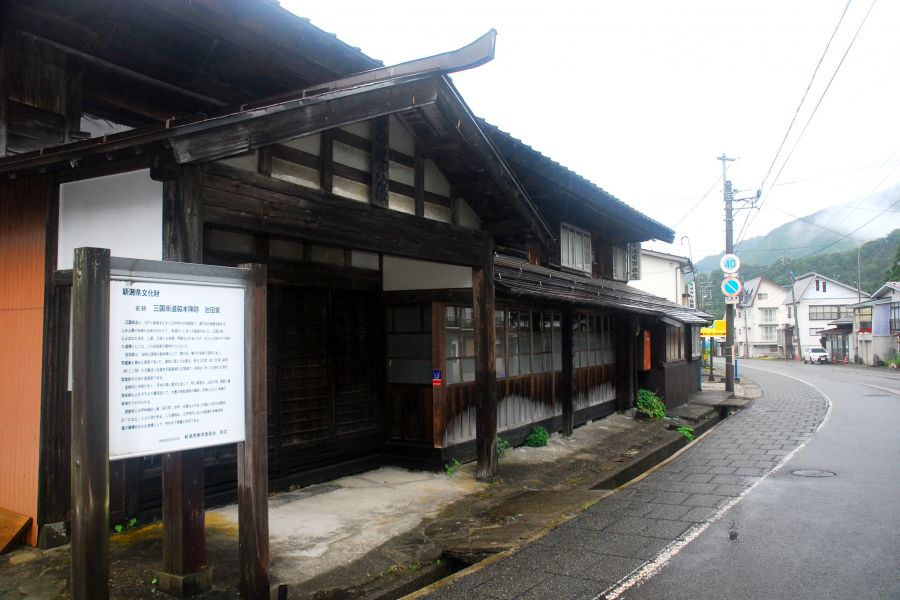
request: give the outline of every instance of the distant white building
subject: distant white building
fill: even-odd
[[[788,325],[782,342],[786,348],[780,351],[790,358],[792,345],[791,332],[796,322],[799,327],[800,354],[810,347],[822,347],[822,332],[829,328],[829,323],[853,314],[851,306],[858,303],[861,298],[868,298],[868,294],[859,293],[857,289],[817,273],[811,272],[798,277],[793,284],[793,292],[788,286],[783,303],[787,309],[786,321]]]
[[[778,356],[785,357],[783,349],[779,354],[779,332],[783,333],[787,326],[787,316],[788,308],[784,302],[788,290],[764,277],[758,277],[744,282],[744,291],[741,304],[737,304],[734,323],[735,329],[736,355],[742,358],[751,358],[767,356]]]
[[[640,271],[640,279],[628,281],[629,285],[638,289],[689,307],[691,303],[686,284],[685,277],[686,272],[692,271],[693,266],[689,258],[641,248]]]
[[[870,365],[882,364],[900,354],[900,282],[887,282],[873,294],[870,299],[854,305],[853,340],[859,362]]]

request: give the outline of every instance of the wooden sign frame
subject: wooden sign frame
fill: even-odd
[[[269,598],[268,478],[266,384],[266,268],[259,264],[244,265],[239,269],[192,264],[111,258],[109,249],[77,248],[74,253],[72,302],[73,308],[72,359],[73,367],[71,461],[72,520],[71,537],[71,593],[74,600],[107,600],[109,596],[109,445],[108,437],[109,375],[110,280],[112,267],[155,274],[164,279],[167,275],[181,282],[226,275],[243,282],[245,291],[245,351],[244,355],[245,415],[245,440],[237,444],[239,522],[240,590],[244,598]]]

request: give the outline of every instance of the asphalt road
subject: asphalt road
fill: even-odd
[[[649,579],[624,591],[619,597],[627,599],[795,599],[856,598],[900,599],[900,372],[839,365],[813,365],[771,361],[741,361],[741,375],[757,382],[765,390],[784,382],[787,375],[816,387],[831,400],[831,410],[819,432],[778,471],[769,475]],[[791,473],[798,470],[834,471],[835,477],[801,477]]]

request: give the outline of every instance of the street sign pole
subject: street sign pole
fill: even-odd
[[[733,362],[734,328],[734,304],[727,304],[725,317],[726,325],[725,359],[726,363],[725,376],[725,389],[729,392],[734,392],[734,366]],[[729,158],[723,153],[719,158],[722,162],[724,190],[726,237],[726,254],[730,255],[734,253],[733,242],[733,194],[731,182],[727,180],[727,162],[735,159]]]

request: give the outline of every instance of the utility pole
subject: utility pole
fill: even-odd
[[[748,314],[749,311],[747,303],[743,301],[742,305],[744,321],[744,326],[745,342],[744,353],[742,358],[749,358],[749,337]]]
[[[860,261],[860,257],[861,247],[859,247],[857,253],[857,284],[858,298],[858,302],[861,302],[861,278]]]
[[[726,254],[733,254],[733,198],[732,183],[727,178],[727,162],[733,162],[735,158],[729,158],[724,153],[718,158],[722,163],[722,175],[725,206],[726,246]],[[725,356],[726,363],[725,376],[725,391],[734,392],[734,358],[733,354],[734,340],[734,304],[726,304],[726,333]]]
[[[685,235],[680,239],[683,246],[686,239],[689,253],[689,257],[691,268],[691,273],[693,284],[695,306],[691,308],[700,308],[700,289],[698,288],[697,279],[696,268],[693,263],[692,254],[689,237]]]
[[[795,278],[792,271],[791,261],[786,257],[782,257],[781,259],[786,268],[786,271],[791,285],[792,303],[795,327],[794,328],[794,336],[796,343],[794,353],[794,357],[798,357],[802,356],[802,349],[800,346],[800,334],[798,308],[796,303],[795,288]]]

